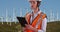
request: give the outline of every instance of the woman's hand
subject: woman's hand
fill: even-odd
[[[35,28],[28,24],[25,24],[27,29],[31,30],[35,32],[38,32],[37,28]]]
[[[34,27],[30,26],[32,25],[26,24],[25,25],[27,29],[32,29]]]
[[[37,28],[35,28],[28,24],[26,24],[24,25],[27,26],[22,28],[23,32],[26,32],[26,29],[33,30],[31,31],[38,32]]]

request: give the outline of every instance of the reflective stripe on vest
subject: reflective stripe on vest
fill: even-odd
[[[33,26],[31,27],[35,27],[40,17],[41,17],[40,22],[37,27],[39,28],[37,28],[38,30],[41,29],[42,25],[42,21],[45,17],[46,19],[46,14],[43,14],[41,18],[42,11],[41,13],[39,13],[33,21],[31,25]],[[26,32],[34,32],[32,30],[28,30],[27,28]],[[29,15],[28,23],[30,23],[30,17]]]
[[[39,24],[37,29],[41,29],[42,27],[42,22],[45,17],[46,19],[46,14],[42,15],[42,18],[40,20],[40,24]]]
[[[38,14],[32,22],[32,26],[35,27],[41,15],[41,14],[42,13]]]

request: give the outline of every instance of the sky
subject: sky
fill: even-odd
[[[20,16],[20,11],[22,11],[22,16],[26,16],[25,15],[27,11],[30,12],[31,12],[30,5],[29,1],[27,0],[0,0],[0,17],[2,17],[6,18],[6,9],[8,12],[8,17],[11,17],[12,19],[13,15],[13,9],[15,12],[15,16]],[[42,0],[40,7],[38,8],[42,9],[40,10],[44,12],[45,10],[45,14],[46,12],[48,19],[50,16],[51,10],[54,14],[54,18],[56,18],[57,11],[58,13],[59,18],[58,16],[59,20],[60,18],[60,13],[59,15],[60,11],[59,12],[60,8],[60,0]],[[28,10],[27,10],[27,9],[28,9]]]

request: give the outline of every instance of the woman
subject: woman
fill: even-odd
[[[23,32],[46,32],[46,28],[47,22],[46,14],[45,14],[42,12],[41,11],[39,8],[40,4],[41,4],[41,0],[29,0],[31,7],[31,8],[33,12],[31,13],[27,13],[25,17],[28,23],[27,25],[26,23],[26,27],[23,27]]]

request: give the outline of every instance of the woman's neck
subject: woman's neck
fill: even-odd
[[[38,6],[33,12],[34,14],[38,12],[39,10]]]

